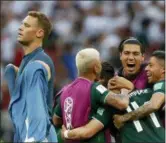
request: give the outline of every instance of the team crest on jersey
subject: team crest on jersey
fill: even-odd
[[[65,115],[66,125],[67,129],[71,129],[72,127],[72,117],[73,103],[73,99],[71,97],[67,97],[64,102],[64,109]]]
[[[102,85],[99,85],[95,88],[102,94],[106,91],[108,90]]]
[[[161,89],[163,85],[163,83],[157,83],[155,84],[153,90],[154,88],[154,91]]]

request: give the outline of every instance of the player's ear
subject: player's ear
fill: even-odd
[[[98,62],[96,62],[94,66],[95,73],[98,73],[96,74],[100,73],[102,68],[100,63]]]
[[[160,70],[162,70],[162,74],[166,75],[165,74],[165,67],[164,67]]]
[[[43,29],[39,29],[36,34],[37,38],[41,38],[44,37],[44,30]]]
[[[122,60],[122,57],[121,59],[122,55],[122,52],[120,52],[120,60]]]
[[[142,62],[143,62],[145,58],[144,53],[142,56]]]

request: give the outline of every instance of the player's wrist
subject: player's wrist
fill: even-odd
[[[131,116],[129,115],[127,114],[129,113],[122,115],[122,119],[124,123],[131,120]]]
[[[65,130],[64,133],[64,138],[68,139],[70,137],[68,136],[69,130]]]
[[[121,94],[126,95],[128,95],[129,91],[128,89],[122,88],[121,90]]]

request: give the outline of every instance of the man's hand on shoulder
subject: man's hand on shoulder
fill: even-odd
[[[113,77],[113,78],[109,80],[108,84],[108,88],[111,90],[116,89],[120,89],[125,88],[131,91],[134,89],[134,86],[132,82],[128,80],[123,77],[117,76]]]

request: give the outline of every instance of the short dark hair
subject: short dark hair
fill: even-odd
[[[38,24],[43,28],[44,32],[44,39],[48,38],[49,34],[51,33],[52,27],[51,23],[45,14],[42,13],[38,11],[30,11],[29,10],[28,15],[34,17],[38,19]]]
[[[115,72],[114,68],[113,67],[110,63],[106,62],[102,62],[102,70],[100,76],[101,79],[104,79],[105,82],[104,85],[107,86],[108,80],[114,76]]]
[[[160,50],[157,50],[153,52],[151,57],[156,57],[157,59],[165,61],[165,52]]]
[[[135,44],[140,46],[141,53],[144,54],[145,53],[145,49],[141,43],[142,42],[139,42],[136,38],[132,37],[122,40],[120,44],[119,45],[119,52],[122,53],[123,51],[124,45],[127,44]]]

